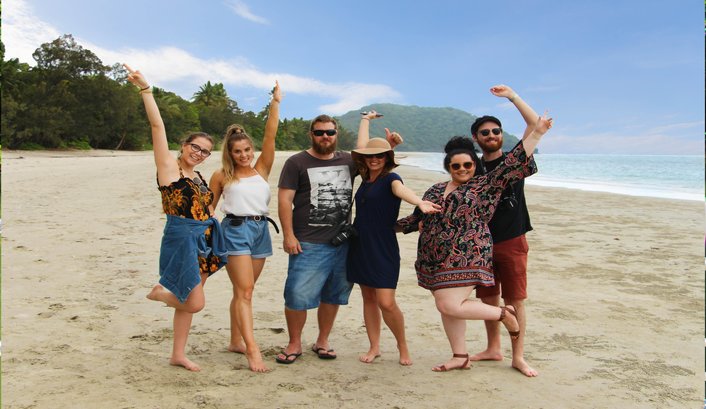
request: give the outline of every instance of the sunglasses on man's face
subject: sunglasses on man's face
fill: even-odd
[[[194,143],[189,143],[190,147],[195,153],[199,153],[201,156],[206,157],[210,156],[211,154],[210,150],[205,149]]]
[[[490,133],[492,130],[493,135],[500,135],[502,131],[501,128],[495,128],[491,129],[487,129],[481,130],[479,132],[482,136],[487,137]]]
[[[451,163],[450,166],[452,170],[459,170],[463,165],[463,168],[468,170],[472,168],[474,165],[474,163],[472,162],[466,162],[462,163]]]
[[[388,155],[385,153],[379,153],[377,154],[371,154],[363,155],[364,158],[369,159],[375,158],[378,159],[382,159],[386,157]]]
[[[338,130],[332,129],[328,129],[330,130],[313,130],[312,133],[314,136],[319,137],[323,136],[325,134],[328,136],[332,136],[336,135],[337,131]]]

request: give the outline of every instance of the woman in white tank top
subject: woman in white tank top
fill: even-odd
[[[272,94],[267,121],[265,127],[261,153],[253,167],[254,151],[253,141],[239,124],[228,126],[223,143],[222,168],[214,173],[210,181],[210,186],[214,193],[213,211],[221,198],[223,198],[221,209],[226,215],[222,222],[228,253],[227,271],[233,285],[234,294],[230,304],[231,339],[227,350],[246,355],[250,369],[255,372],[267,372],[259,347],[255,341],[253,333],[252,294],[255,283],[262,272],[267,256],[272,254],[268,223],[270,188],[267,181],[274,161],[275,139],[279,121],[279,104],[281,100],[281,92],[277,82]]]

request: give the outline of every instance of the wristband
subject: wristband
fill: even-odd
[[[514,102],[514,99],[519,97],[519,95],[518,94],[513,92],[513,94],[509,97],[508,98],[510,102]]]

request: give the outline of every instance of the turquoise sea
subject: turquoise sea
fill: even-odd
[[[608,155],[586,154],[539,154],[534,155],[540,171],[526,180],[526,184],[533,185],[567,188],[628,195],[700,201],[704,201],[704,156],[698,155]],[[444,156],[440,153],[415,153],[400,159],[401,163],[430,170],[443,172],[442,163]],[[400,156],[404,156],[406,152],[400,152]]]

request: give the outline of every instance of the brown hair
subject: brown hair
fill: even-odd
[[[326,123],[330,122],[334,124],[334,129],[337,129],[337,123],[335,119],[327,115],[323,114],[322,114],[313,119],[310,124],[310,132],[314,130],[314,125],[317,123]]]
[[[214,144],[214,139],[208,134],[204,132],[195,132],[190,134],[186,137],[184,139],[181,143],[182,149],[180,149],[178,156],[178,158],[180,158],[183,152],[182,150],[184,145],[190,143],[197,138],[201,137],[207,139],[212,145],[212,147],[215,143]]]
[[[367,181],[369,178],[369,170],[365,162],[365,155],[361,155],[356,157],[355,162],[359,173],[363,181]],[[378,179],[388,174],[396,166],[393,159],[388,151],[386,154],[386,159],[385,164],[381,173],[378,177]]]
[[[230,152],[233,144],[234,143],[241,140],[247,140],[254,151],[254,144],[251,137],[247,134],[242,126],[238,124],[232,124],[227,129],[224,136],[222,148],[222,169],[224,177],[223,182],[224,186],[228,184],[238,182],[239,180],[235,172],[236,167]]]

